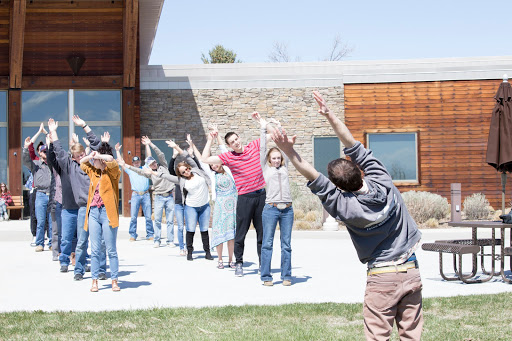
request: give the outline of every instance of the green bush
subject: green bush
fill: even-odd
[[[463,204],[463,212],[467,218],[472,220],[477,219],[487,219],[491,213],[489,201],[488,201],[483,193],[475,193],[470,196],[466,197]]]
[[[418,224],[422,224],[433,218],[439,221],[447,217],[450,212],[450,206],[446,198],[434,193],[419,191],[409,191],[402,194],[405,204],[410,214]]]

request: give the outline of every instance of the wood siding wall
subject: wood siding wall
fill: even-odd
[[[345,121],[355,138],[366,143],[366,133],[400,131],[418,132],[419,166],[419,185],[398,185],[400,191],[427,191],[441,195],[450,200],[450,183],[460,182],[462,186],[462,200],[466,196],[479,192],[484,193],[495,209],[501,209],[501,189],[499,173],[485,163],[485,157],[491,114],[495,103],[493,98],[501,81],[491,80],[481,81],[448,81],[405,83],[363,84],[345,84]]]

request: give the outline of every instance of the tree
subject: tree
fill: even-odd
[[[281,62],[290,62],[290,57],[288,51],[287,44],[280,42],[275,41],[273,45],[272,50],[268,57],[270,62],[278,63]]]
[[[342,41],[341,36],[340,34],[339,34],[335,36],[332,46],[331,51],[328,57],[323,60],[328,61],[338,61],[347,56],[353,51],[353,48],[348,46],[347,44]]]
[[[201,59],[204,64],[227,63],[241,63],[241,61],[236,59],[237,55],[233,51],[225,48],[219,44],[214,46],[214,48],[208,52],[209,58],[202,53]]]

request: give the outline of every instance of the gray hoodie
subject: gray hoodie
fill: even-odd
[[[374,157],[371,151],[364,148],[359,141],[353,147],[344,149],[345,154],[361,167],[365,174],[364,180],[368,187],[368,192],[364,194],[340,191],[328,178],[321,174],[318,178],[307,184],[311,191],[318,196],[327,212],[335,218],[343,221],[346,225],[361,262],[368,263],[369,268],[375,263],[394,261],[413,249],[421,237],[421,233],[407,210],[400,193],[393,183],[391,177],[382,163]]]

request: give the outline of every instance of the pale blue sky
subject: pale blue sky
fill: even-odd
[[[354,50],[346,60],[366,60],[496,56],[512,55],[510,20],[512,13],[512,0],[467,0],[391,1],[323,0],[309,1],[297,0],[249,1],[217,0],[185,1],[165,0],[149,64],[201,64],[201,53],[206,53],[216,44],[221,44],[237,53],[237,57],[244,62],[266,62],[275,41],[287,43],[290,56],[304,62],[323,60],[329,52],[334,38],[338,33]]]

